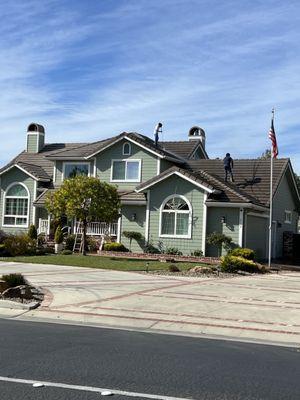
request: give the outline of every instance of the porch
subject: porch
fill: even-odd
[[[117,237],[118,233],[118,222],[111,223],[99,222],[89,222],[87,229],[87,236],[101,236],[105,235],[115,237]],[[38,234],[43,234],[47,236],[51,235],[50,234],[50,218],[46,219],[41,219],[40,217],[38,225]],[[74,233],[79,232],[77,233],[82,233],[82,228],[79,227],[79,223],[77,222],[71,227],[67,226],[62,228],[65,230],[69,229],[69,231]]]

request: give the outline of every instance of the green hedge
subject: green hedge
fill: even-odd
[[[4,240],[4,248],[7,255],[15,257],[16,256],[28,255],[32,255],[36,254],[36,240],[31,239],[28,235],[24,234],[10,236]]]
[[[105,251],[120,252],[126,252],[130,251],[121,243],[115,242],[111,242],[109,243],[105,243],[103,247],[104,252]]]
[[[231,253],[228,253],[232,256],[242,257],[248,260],[254,260],[255,256],[255,254],[254,250],[247,248],[236,248],[229,252]]]
[[[236,272],[239,270],[252,273],[257,272],[261,272],[260,266],[252,260],[249,260],[245,258],[238,256],[234,256],[230,254],[223,257],[221,257],[221,270],[225,272]]]

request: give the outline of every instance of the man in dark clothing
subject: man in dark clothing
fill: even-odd
[[[226,153],[226,155],[224,159],[223,160],[225,172],[225,182],[227,182],[228,176],[229,175],[231,179],[231,182],[234,182],[233,173],[232,174],[233,164],[233,160],[230,155],[230,153]]]

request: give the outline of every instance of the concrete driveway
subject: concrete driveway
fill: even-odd
[[[0,315],[9,318],[59,321],[79,324],[108,326],[121,328],[188,335],[203,335],[233,338],[241,340],[255,340],[294,344],[300,344],[300,273],[292,272],[222,279],[216,278],[195,278],[158,276],[136,273],[61,266],[0,262],[0,274],[12,272],[22,272],[32,284],[43,288],[46,295],[41,307],[33,311],[23,312],[0,308]]]

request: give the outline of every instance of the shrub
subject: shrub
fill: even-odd
[[[132,241],[133,239],[137,241],[141,241],[143,239],[143,235],[139,232],[133,231],[123,231],[123,236],[129,239],[129,244],[130,250],[131,252],[131,247]]]
[[[232,256],[242,257],[249,260],[254,260],[255,256],[255,254],[254,250],[247,248],[236,248],[232,250],[231,250],[229,254]]]
[[[193,252],[191,252],[191,256],[198,257],[204,256],[203,255],[203,254],[202,250],[196,250]]]
[[[91,252],[96,252],[98,250],[99,246],[97,241],[92,237],[88,237],[87,240],[87,250]]]
[[[5,240],[9,235],[4,232],[5,231],[0,230],[0,244],[3,244]]]
[[[38,246],[44,246],[46,243],[46,238],[44,233],[40,233],[37,237],[37,242]]]
[[[59,253],[62,255],[71,255],[74,253],[70,250],[64,249],[66,250],[63,250]]]
[[[75,235],[73,234],[69,235],[68,235],[65,240],[65,248],[66,250],[70,250],[73,251],[73,249],[75,241]]]
[[[30,225],[28,232],[29,239],[30,238],[36,240],[38,236],[37,234],[37,230],[35,226],[36,225],[31,224],[33,225]]]
[[[5,239],[4,243],[5,247],[5,249],[10,256],[33,255],[36,253],[36,241],[30,238],[29,237],[29,236],[25,234],[21,234],[19,235],[9,236],[9,237]]]
[[[236,272],[239,270],[249,272],[251,273],[256,272],[260,272],[260,270],[257,264],[252,260],[246,259],[239,256],[227,255],[223,257],[221,257],[221,270],[225,272]]]
[[[168,271],[171,272],[180,272],[180,269],[174,264],[170,264],[168,267]]]
[[[221,255],[221,251],[223,247],[227,252],[232,249],[232,238],[221,233],[215,232],[213,232],[207,236],[207,243],[209,244],[217,247],[220,256]]]
[[[27,280],[26,280],[22,274],[18,273],[13,273],[11,274],[3,275],[1,279],[6,282],[9,287],[14,287],[28,284]]]
[[[109,242],[111,243],[106,243],[103,245],[103,249],[104,251],[121,252],[126,252],[130,251],[121,243],[115,242]]]
[[[182,252],[178,250],[180,249],[173,247],[168,247],[167,249],[166,247],[165,254],[172,255],[182,255]]]
[[[150,254],[160,254],[160,250],[153,245],[152,243],[148,243],[144,248],[144,252]]]
[[[64,238],[63,233],[61,229],[61,225],[57,226],[55,233],[55,235],[54,239],[56,244],[60,244],[63,243]]]

